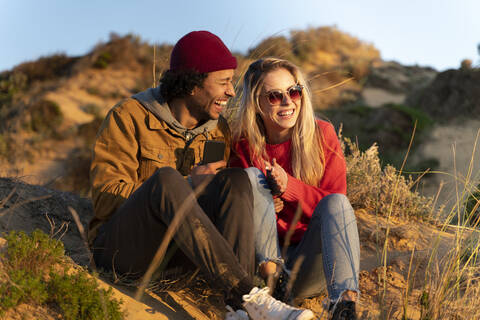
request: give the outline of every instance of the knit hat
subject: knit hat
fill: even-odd
[[[238,66],[235,58],[219,37],[207,31],[194,31],[185,35],[177,42],[172,51],[170,61],[170,70],[174,71],[191,69],[201,73],[205,73],[227,69],[234,69]]]

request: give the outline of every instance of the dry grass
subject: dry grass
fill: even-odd
[[[420,266],[413,263],[419,256],[414,247],[411,253],[402,296],[403,306],[402,319],[479,319],[480,312],[476,306],[480,292],[478,254],[480,243],[478,226],[480,221],[474,211],[478,209],[479,203],[474,196],[478,191],[474,182],[478,177],[474,175],[473,168],[476,143],[473,147],[471,162],[466,175],[457,174],[459,182],[463,187],[457,189],[457,203],[448,213],[434,212],[434,199],[420,196],[413,189],[415,182],[410,178],[403,177],[400,171],[388,166],[382,171],[379,164],[377,150],[375,145],[363,153],[359,151],[357,146],[349,140],[344,140],[350,151],[347,160],[350,198],[355,206],[365,208],[380,216],[386,216],[388,222],[396,219],[413,222],[420,217],[439,226],[439,231],[454,230],[454,243],[450,244],[448,251],[441,247],[441,237],[439,232],[437,238],[431,243],[427,266],[420,271]],[[389,227],[387,226],[383,247],[377,249],[381,254],[382,269],[378,272],[379,282],[381,286],[379,304],[380,314],[374,318],[387,319],[401,319],[392,315],[391,302],[387,297],[392,287],[388,285],[387,264],[387,256],[389,252]],[[467,200],[473,195],[474,206],[468,206]],[[450,223],[457,216],[456,226]]]
[[[432,211],[433,198],[424,197],[412,191],[417,182],[411,176],[407,177],[403,176],[395,167],[388,165],[382,169],[378,155],[378,146],[374,144],[364,152],[360,151],[357,144],[352,142],[349,138],[344,138],[342,143],[344,151],[346,155],[347,169],[347,174],[348,196],[352,204],[355,209],[366,209],[372,212],[385,216],[391,211],[391,216],[396,218],[408,220],[414,218],[421,218],[428,219]]]

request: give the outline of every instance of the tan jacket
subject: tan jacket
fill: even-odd
[[[229,129],[225,119],[220,117],[216,127],[207,133],[197,135],[186,148],[185,137],[168,126],[166,122],[158,118],[150,111],[145,108],[135,99],[129,98],[119,103],[110,110],[100,128],[94,146],[90,175],[92,190],[92,197],[95,214],[90,222],[88,235],[89,243],[92,244],[98,229],[133,192],[159,168],[167,166],[175,168],[185,176],[189,174],[194,164],[198,164],[202,158],[205,139],[226,141],[225,161],[227,160],[230,148]]]

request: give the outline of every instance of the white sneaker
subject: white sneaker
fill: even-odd
[[[229,311],[226,313],[225,320],[249,320],[248,314],[244,311],[242,310],[238,310],[234,311],[228,304],[226,307]]]
[[[267,287],[261,289],[254,287],[248,295],[243,295],[244,304],[243,305],[252,319],[255,320],[259,319],[272,320],[309,320],[315,318],[313,312],[307,309],[302,309],[293,307],[273,298],[269,293],[269,288]]]

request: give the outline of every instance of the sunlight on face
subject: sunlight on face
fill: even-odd
[[[227,69],[212,72],[211,71],[205,79],[202,87],[196,87],[190,103],[195,106],[197,110],[201,115],[199,120],[206,119],[218,119],[219,115],[226,107],[228,100],[235,95],[235,93],[232,82],[234,73],[234,69]]]
[[[290,138],[299,114],[301,105],[301,99],[292,100],[287,93],[288,89],[297,84],[293,75],[287,69],[281,68],[270,72],[265,76],[260,94],[259,103],[261,111],[261,117],[264,123],[267,133],[267,141],[273,144],[282,143]],[[283,99],[277,104],[272,104],[268,98],[268,93],[273,91],[279,91],[283,92]]]

